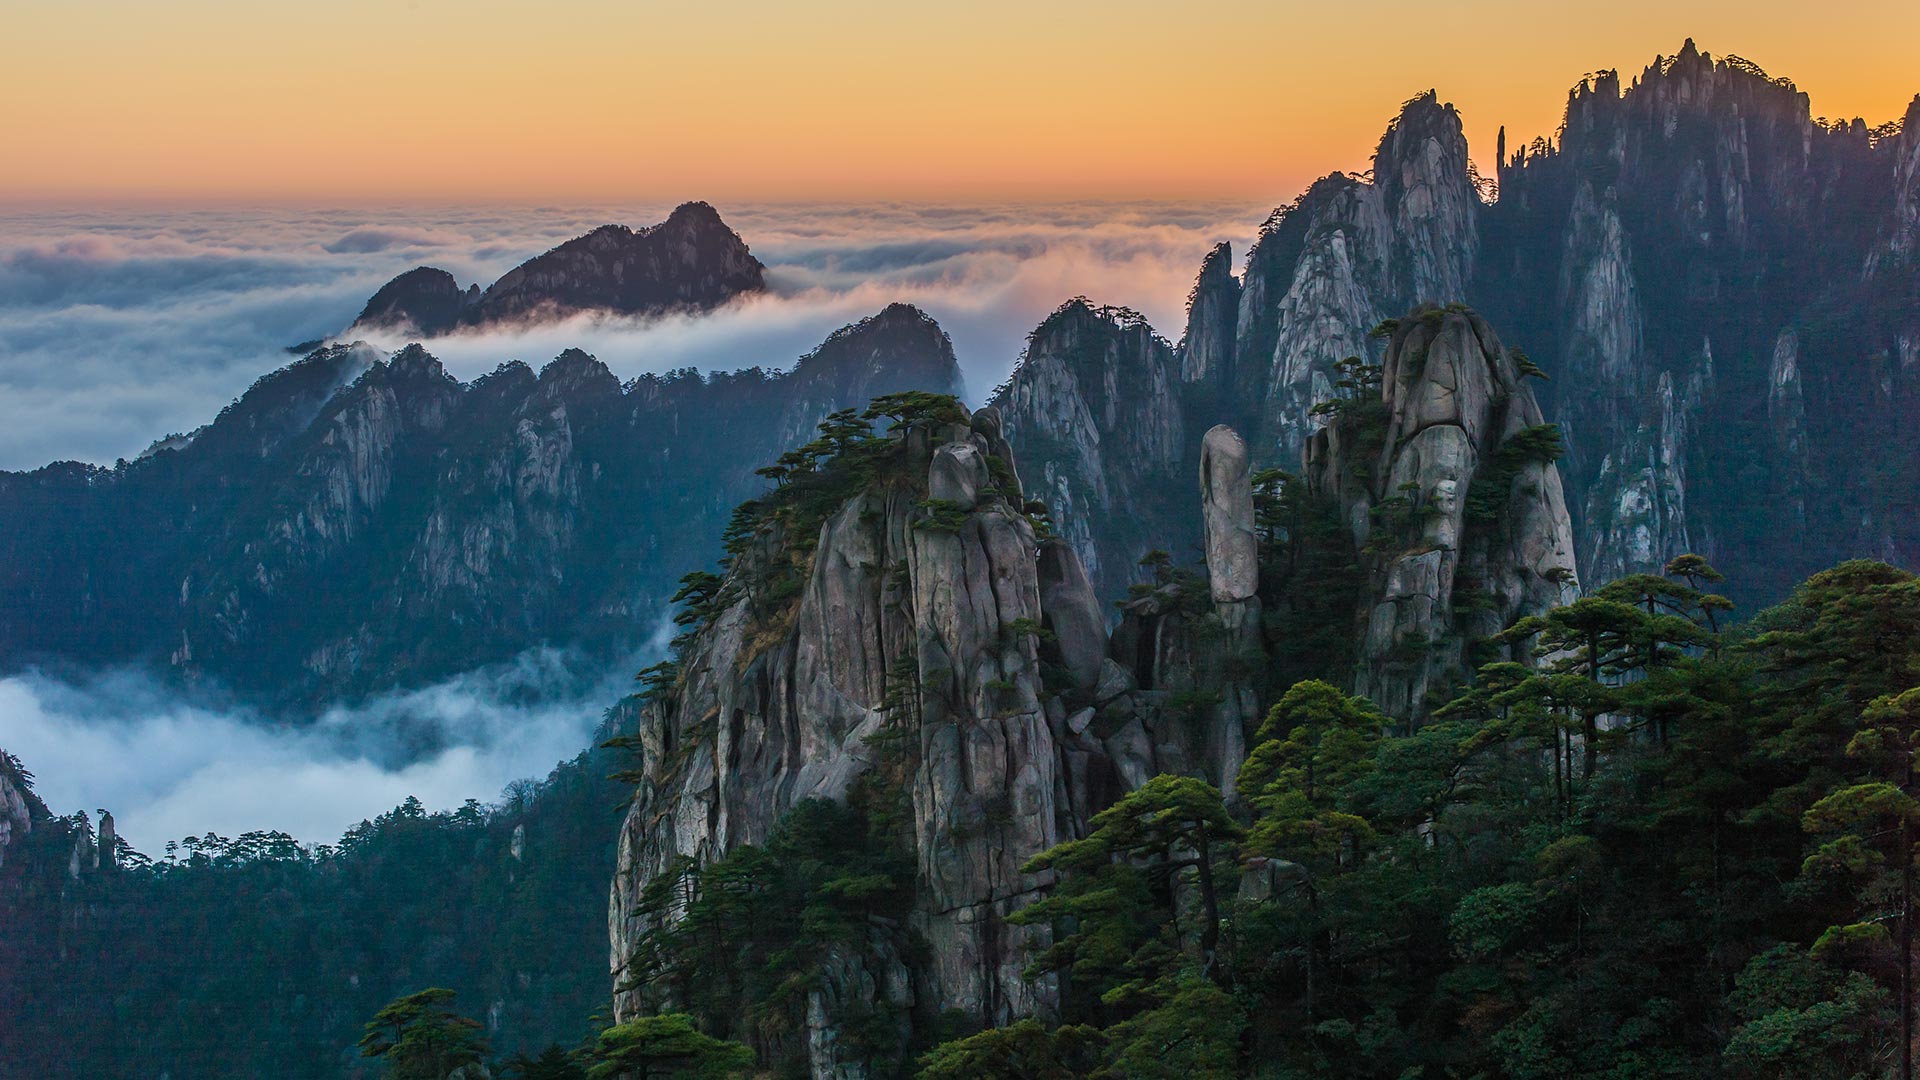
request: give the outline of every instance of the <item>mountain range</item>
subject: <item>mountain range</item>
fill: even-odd
[[[1604,1028],[1611,1075],[1698,1071],[1752,1015],[1801,1017],[1824,968],[1773,980],[1785,948],[1818,967],[1828,923],[1884,948],[1886,931],[1788,880],[1865,723],[1891,724],[1920,639],[1920,593],[1905,573],[1920,551],[1920,97],[1899,126],[1820,122],[1793,84],[1688,44],[1627,82],[1607,71],[1572,89],[1562,130],[1475,172],[1457,112],[1431,92],[1406,102],[1364,174],[1332,174],[1271,215],[1241,267],[1223,244],[1200,265],[1177,342],[1135,312],[1074,297],[1036,327],[1010,379],[970,411],[949,340],[924,312],[899,304],[839,331],[787,370],[617,378],[581,351],[460,384],[423,349],[330,344],[267,376],[200,432],[110,470],[66,462],[0,481],[0,665],[145,663],[288,706],[413,684],[551,643],[622,662],[675,610],[672,654],[607,714],[607,743],[506,804],[431,815],[405,805],[320,853],[253,833],[157,869],[87,819],[49,813],[20,762],[0,756],[0,886],[25,915],[0,947],[38,998],[68,1001],[103,983],[117,992],[64,1036],[45,1012],[17,1042],[50,1059],[198,1075],[342,1075],[355,1063],[315,1055],[349,1041],[372,1004],[437,980],[468,995],[499,1042],[530,1050],[559,1038],[554,1003],[612,1003],[617,1022],[681,1011],[793,1074],[841,1080],[902,1073],[922,1052],[971,1034],[1086,1039],[1172,1050],[1259,997],[1303,1076],[1342,1062],[1496,1060],[1476,1075],[1547,1075],[1548,1041]],[[699,309],[763,287],[757,262],[703,203],[647,231],[611,226],[554,249],[481,292],[423,267],[383,287],[360,320],[435,334],[497,320]],[[216,1008],[169,990],[168,950],[249,965]],[[1714,564],[1743,610],[1793,594],[1725,664]],[[617,753],[635,790],[597,823]],[[356,940],[333,946],[315,927],[347,905]],[[1598,912],[1631,965],[1596,951]],[[1246,847],[1216,871],[1209,838]],[[205,907],[250,915],[208,927]]]

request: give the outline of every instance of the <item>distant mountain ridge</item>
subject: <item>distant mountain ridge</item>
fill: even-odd
[[[570,349],[538,372],[516,361],[463,385],[417,344],[387,357],[363,345],[329,346],[264,378],[193,438],[110,470],[69,461],[0,479],[0,609],[0,668],[50,660],[80,663],[151,662],[270,701],[301,702],[418,683],[485,664],[538,644],[577,645],[611,657],[647,639],[679,575],[705,564],[733,506],[766,486],[752,472],[807,435],[826,414],[899,389],[959,390],[961,377],[948,337],[929,316],[896,304],[835,334],[788,371],[645,375],[623,386],[601,361]]]
[[[661,223],[637,230],[609,223],[516,266],[483,291],[477,283],[463,290],[450,272],[424,265],[396,276],[376,292],[343,337],[396,330],[434,337],[457,329],[509,322],[545,321],[587,311],[630,316],[709,310],[739,296],[765,290],[764,266],[710,204],[698,201],[681,204]]]

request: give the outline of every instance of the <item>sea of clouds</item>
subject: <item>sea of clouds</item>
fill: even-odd
[[[214,832],[231,838],[254,829],[278,829],[306,843],[333,843],[348,827],[394,807],[412,794],[433,810],[457,807],[468,798],[495,802],[509,782],[542,775],[587,747],[610,705],[632,690],[631,672],[648,659],[642,655],[612,671],[581,664],[577,656],[556,649],[536,649],[509,663],[475,670],[426,687],[380,695],[352,705],[332,705],[306,717],[269,716],[245,705],[167,686],[138,670],[115,669],[58,678],[35,670],[0,678],[0,747],[15,754],[35,776],[34,788],[54,813],[113,811],[118,831],[135,849],[158,859],[167,841]]]
[[[0,469],[27,469],[65,458],[104,463],[135,456],[159,437],[198,428],[260,376],[292,360],[285,346],[341,332],[383,282],[414,265],[436,265],[483,287],[517,263],[602,223],[651,224],[671,205],[551,208],[0,210]],[[539,650],[513,664],[306,717],[268,717],[210,696],[186,697],[138,672],[15,673],[0,679],[0,746],[22,757],[55,812],[109,808],[135,847],[154,855],[168,838],[274,827],[309,842],[333,842],[346,827],[415,795],[433,809],[495,798],[509,780],[541,774],[585,747],[606,706],[625,692],[642,657],[616,672],[582,671],[564,654]],[[942,207],[918,205],[720,205],[720,212],[768,267],[769,293],[705,316],[640,321],[581,317],[543,327],[451,336],[426,343],[456,376],[469,380],[512,358],[538,366],[570,346],[593,352],[623,378],[678,368],[787,367],[838,328],[900,300],[922,306],[950,333],[976,405],[1011,371],[1033,326],[1071,296],[1139,309],[1170,339],[1180,336],[1187,293],[1207,250],[1225,240],[1243,255],[1267,207],[1152,203]]]
[[[435,265],[482,287],[521,261],[607,221],[640,226],[661,220],[670,205],[551,208],[0,210],[0,469],[21,470],[68,458],[104,464],[135,456],[162,435],[198,428],[260,376],[290,361],[286,346],[342,332],[381,283],[414,266]],[[1208,248],[1225,239],[1243,253],[1267,211],[1253,205],[1107,204],[945,207],[881,203],[874,205],[731,205],[718,208],[767,266],[771,292],[709,315],[643,321],[581,317],[532,329],[460,335],[426,343],[456,376],[471,379],[512,358],[538,366],[571,346],[591,351],[622,377],[686,367],[708,370],[788,366],[834,330],[898,300],[922,306],[951,334],[976,404],[1011,371],[1029,331],[1053,308],[1074,295],[1141,310],[1170,339],[1182,330],[1186,294]]]

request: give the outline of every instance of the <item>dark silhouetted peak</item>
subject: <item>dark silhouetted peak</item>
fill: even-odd
[[[509,321],[521,322],[563,318],[578,313],[642,316],[712,309],[740,295],[765,290],[764,267],[710,204],[690,201],[677,207],[664,222],[637,230],[616,222],[595,228],[513,268],[482,293],[478,284],[462,291],[450,273],[424,266],[394,277],[371,298],[351,329],[408,331],[431,337],[464,327]]]
[[[396,382],[446,383],[450,384],[456,381],[447,373],[441,362],[418,343],[410,344],[394,354],[388,365],[389,372]]]
[[[683,203],[676,207],[663,224],[669,226],[696,228],[718,227],[725,228],[724,222],[716,208],[704,201],[696,200]]]
[[[1096,305],[1084,296],[1076,296],[1065,302],[1046,318],[1030,337],[1030,341],[1064,331],[1080,329],[1095,329],[1103,332],[1142,331],[1156,339],[1159,335],[1140,312],[1123,306]]]
[[[429,336],[443,333],[458,324],[463,306],[475,294],[462,291],[454,277],[445,270],[423,266],[408,271],[392,279],[371,298],[354,324],[355,328],[410,329]]]
[[[1207,254],[1188,299],[1188,319],[1179,350],[1181,378],[1186,383],[1213,383],[1223,392],[1231,379],[1241,284],[1233,274],[1231,245],[1222,241]]]
[[[835,331],[819,347],[796,363],[794,377],[835,386],[840,393],[851,394],[854,387],[870,387],[872,396],[897,390],[916,389],[959,394],[963,379],[949,337],[933,318],[912,305],[895,302],[876,314]]]
[[[711,309],[737,296],[765,289],[764,268],[740,237],[705,203],[688,203],[680,207],[664,223],[635,231],[623,225],[605,225],[525,262],[496,281],[462,317],[467,324],[563,317],[580,311],[636,316]]]
[[[619,394],[620,388],[619,381],[605,364],[590,354],[577,348],[569,348],[540,370],[539,381],[542,388],[550,393],[570,396]]]

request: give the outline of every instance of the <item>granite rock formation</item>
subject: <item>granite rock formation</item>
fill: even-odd
[[[1794,580],[1848,557],[1920,562],[1920,533],[1912,495],[1920,479],[1920,361],[1920,98],[1903,119],[1879,126],[1814,118],[1807,94],[1738,57],[1713,58],[1689,43],[1629,80],[1610,70],[1588,77],[1570,93],[1562,131],[1509,152],[1502,133],[1497,183],[1474,172],[1458,114],[1430,91],[1409,101],[1379,143],[1369,173],[1326,176],[1266,221],[1236,281],[1224,247],[1207,255],[1191,296],[1170,411],[1116,412],[1126,431],[1100,430],[1101,443],[1124,442],[1129,435],[1228,424],[1245,433],[1256,465],[1291,469],[1323,419],[1312,408],[1338,396],[1338,362],[1351,355],[1378,364],[1386,344],[1369,330],[1418,304],[1473,303],[1553,379],[1537,391],[1544,414],[1564,428],[1567,505],[1582,538],[1578,571],[1591,582],[1659,568],[1677,553],[1699,552],[1731,573],[1730,591],[1744,605],[1780,598]],[[1071,475],[1078,491],[1109,491],[1135,467],[1125,456],[1089,450],[1084,421],[1064,410],[1021,415],[1030,473]],[[1080,498],[1086,536],[1072,536],[1105,595],[1118,595],[1133,572],[1095,539],[1183,529],[1178,512],[1141,524],[1151,505]],[[1056,376],[1022,368],[997,401],[1007,405]],[[1077,385],[1100,386],[1108,375],[1080,369]],[[1873,446],[1874,467],[1857,468],[1857,447]]]
[[[1111,635],[1075,546],[1021,507],[1017,466],[1000,411],[989,406],[967,419],[922,420],[888,437],[874,472],[803,527],[756,504],[725,576],[639,723],[641,778],[621,830],[610,912],[611,960],[622,1018],[672,1006],[635,966],[655,921],[675,917],[649,899],[694,866],[767,841],[784,815],[808,798],[846,801],[870,783],[899,783],[912,817],[912,943],[882,933],[833,951],[808,999],[805,1052],[815,1078],[867,1076],[845,1031],[875,1015],[904,1016],[900,1037],[952,1010],[981,1025],[1054,1014],[1059,987],[1022,977],[1023,958],[1048,932],[1006,921],[1045,881],[1021,871],[1023,857],[1085,834],[1095,813],[1162,772],[1202,776],[1230,793],[1252,730],[1275,692],[1269,672],[1289,642],[1272,638],[1262,617],[1265,550],[1246,442],[1224,425],[1200,438],[1187,512],[1204,526],[1203,574],[1155,558],[1156,581],[1133,588]],[[1353,633],[1363,636],[1355,682],[1410,720],[1510,622],[1576,596],[1572,540],[1552,456],[1536,448],[1545,428],[1516,356],[1472,313],[1422,309],[1395,333],[1372,428],[1343,414],[1316,437],[1307,460],[1311,491],[1356,525],[1347,558],[1370,561],[1365,594],[1353,596]],[[1419,529],[1389,548],[1375,534],[1376,509],[1396,499]],[[1019,405],[1089,401],[1060,363],[1048,398],[1031,392]],[[1112,328],[1098,312],[1078,310],[1081,328]],[[1054,364],[1073,348],[1056,344],[1035,353]],[[791,590],[776,584],[788,567],[800,576]]]
[[[1555,460],[1559,452],[1557,430],[1545,425],[1523,369],[1489,326],[1469,309],[1445,310],[1429,306],[1398,322],[1387,349],[1382,378],[1383,410],[1347,410],[1315,435],[1305,454],[1309,490],[1334,504],[1368,573],[1367,594],[1360,599],[1360,643],[1352,688],[1397,717],[1417,720],[1489,658],[1474,649],[1525,615],[1538,614],[1579,598],[1573,532]],[[1509,659],[1528,660],[1522,649]]]

